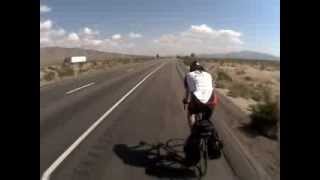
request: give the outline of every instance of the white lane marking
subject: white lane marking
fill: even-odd
[[[162,64],[162,65],[154,70],[146,76],[128,92],[120,99],[107,111],[94,123],[71,145],[68,149],[59,156],[43,174],[41,178],[41,180],[49,180],[50,178],[50,176],[57,167],[66,159],[68,155],[70,155],[73,150],[93,131],[113,110],[122,102],[138,87],[148,78],[157,71],[165,65],[166,64]]]
[[[96,83],[92,82],[90,83],[85,85],[77,88],[69,91],[65,93],[67,94],[71,94],[82,89],[90,86]]]

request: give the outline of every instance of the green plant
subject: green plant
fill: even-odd
[[[259,100],[257,101],[270,102],[272,101],[272,96],[270,87],[269,87],[266,85],[260,84],[256,86],[255,90],[259,96]]]
[[[231,75],[230,77],[226,72],[219,70],[217,72],[217,81],[222,81],[220,80],[225,81],[232,81]]]
[[[251,113],[250,116],[251,120],[250,125],[250,127],[258,132],[263,135],[267,136],[267,137],[275,139],[277,135],[276,130],[277,130],[278,118],[277,119],[278,113],[278,107],[276,102],[267,102],[263,103],[258,103],[260,104],[250,106]]]
[[[262,95],[261,91],[255,90],[253,90],[250,95],[250,98],[256,101],[261,102],[263,99],[263,93]]]
[[[43,79],[47,81],[51,81],[51,80],[55,79],[55,73],[51,71],[47,72],[46,71],[43,77]]]
[[[224,81],[217,81],[216,84],[216,88],[220,88],[224,89],[229,87],[230,86],[230,82]]]
[[[251,97],[251,95],[253,92],[252,88],[251,88],[246,84],[238,82],[234,82],[229,88],[230,91],[229,91],[228,95],[232,97],[242,97],[247,99]]]
[[[130,59],[121,59],[119,62],[122,64],[126,64],[130,63]]]
[[[74,71],[72,67],[67,66],[63,66],[58,70],[57,71],[58,75],[61,77],[69,76],[73,76],[74,75]]]
[[[47,70],[55,71],[59,68],[55,66],[51,66],[47,67],[49,69]]]

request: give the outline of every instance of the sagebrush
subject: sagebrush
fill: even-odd
[[[277,138],[277,134],[278,116],[278,109],[277,102],[265,102],[263,103],[259,103],[255,105],[250,106],[251,113],[250,116],[251,120],[250,125],[251,128],[255,130],[262,135],[266,136],[270,138],[275,139]]]

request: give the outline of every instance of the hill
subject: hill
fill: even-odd
[[[238,52],[225,53],[209,54],[203,54],[199,55],[199,57],[210,58],[221,58],[238,59],[246,59],[251,60],[249,59],[256,60],[280,60],[280,57],[275,56],[270,54],[258,52],[252,51],[240,51]]]

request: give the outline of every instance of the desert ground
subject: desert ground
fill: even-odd
[[[236,105],[248,118],[230,119],[226,119],[227,122],[243,144],[262,165],[271,176],[277,178],[280,176],[280,147],[279,143],[280,133],[279,116],[277,116],[277,122],[276,126],[268,130],[266,134],[271,134],[267,136],[258,132],[249,125],[252,121],[252,107],[258,107],[259,104],[272,104],[272,108],[275,109],[273,104],[279,106],[280,92],[280,63],[252,61],[230,60],[203,60],[199,59],[200,63],[204,66],[207,71],[211,73],[214,79],[216,90],[226,98]],[[260,107],[259,113],[266,112],[264,115],[270,117],[275,115]],[[189,66],[187,61],[191,60],[184,60],[187,68]],[[280,114],[280,110],[274,113]]]
[[[40,87],[49,84],[64,80],[69,79],[80,77],[86,75],[113,70],[116,69],[129,66],[133,66],[143,62],[149,61],[149,59],[131,59],[127,58],[129,59],[125,59],[103,60],[92,61],[79,65],[65,65],[62,63],[40,67]]]

